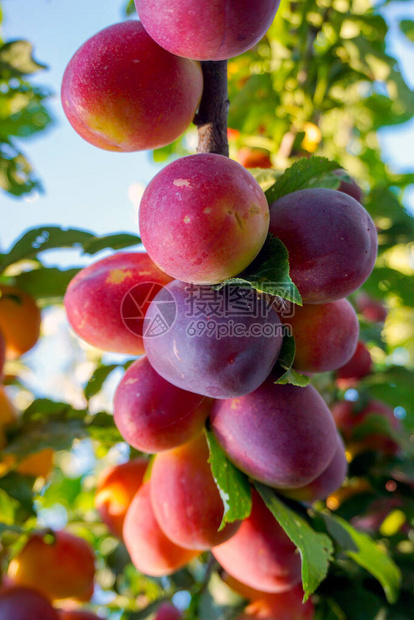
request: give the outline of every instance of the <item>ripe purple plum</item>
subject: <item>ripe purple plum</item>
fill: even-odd
[[[213,555],[229,575],[246,585],[262,592],[283,592],[290,589],[300,582],[301,576],[301,563],[300,556],[296,548],[272,515],[257,492],[253,490],[252,495],[253,502],[252,511],[249,517],[243,521],[237,533],[226,542],[213,549]]]
[[[160,268],[174,278],[187,282],[202,284],[215,284],[240,273],[250,264],[260,251],[267,237],[269,226],[269,209],[264,193],[252,175],[238,163],[224,156],[215,154],[197,154],[178,159],[167,166],[154,177],[145,190],[139,210],[139,223],[142,240],[149,255]]]
[[[315,373],[336,370],[349,361],[354,353],[357,346],[359,331],[359,324],[355,311],[347,299],[337,301],[324,304],[306,304],[301,307],[296,305],[291,317],[282,320],[290,327],[296,343],[296,353],[294,363],[294,368],[300,371],[311,372]]]
[[[213,478],[208,460],[209,451],[205,437],[202,433],[198,438],[173,450],[157,454],[153,462],[150,483],[152,504],[157,521],[167,537],[182,547],[190,549],[207,550],[227,540],[236,533],[240,523],[227,524],[219,531],[224,511],[223,502]]]
[[[169,602],[165,602],[158,608],[157,613],[154,620],[181,620],[182,615],[176,607]]]
[[[327,468],[314,480],[306,486],[291,490],[285,489],[281,492],[286,496],[292,499],[305,502],[312,503],[316,501],[325,499],[340,488],[344,481],[346,476],[348,467],[345,452],[345,446],[340,436],[338,434],[337,447],[333,457]]]
[[[142,337],[145,313],[152,298],[172,279],[157,268],[146,253],[130,252],[118,252],[83,269],[73,278],[67,289],[64,301],[68,319],[76,334],[89,344],[106,351],[135,355],[144,353]]]
[[[362,204],[363,194],[361,189],[354,179],[350,177],[350,181],[344,178],[347,174],[346,170],[340,169],[334,171],[334,174],[340,178],[341,180],[338,191],[348,194]]]
[[[310,385],[304,388],[288,385],[275,385],[272,375],[255,391],[243,397],[220,401],[214,404],[210,418],[213,432],[229,459],[240,469],[252,478],[275,488],[295,488],[302,487],[310,483],[326,469],[333,457],[337,446],[337,433],[331,413],[319,393]]]
[[[161,529],[155,517],[150,496],[150,483],[148,482],[142,486],[133,499],[124,521],[123,536],[124,541],[133,563],[138,570],[149,576],[158,577],[169,575],[181,568],[198,555],[197,551],[182,548],[170,540]]]
[[[358,201],[343,192],[327,189],[305,189],[288,194],[274,202],[270,208],[270,232],[284,243],[289,253],[290,275],[297,286],[305,303],[325,303],[342,299],[360,287],[370,275],[375,263],[377,252],[377,233],[371,217]]]
[[[278,316],[270,305],[266,305],[253,290],[236,287],[226,287],[218,291],[206,286],[191,286],[179,281],[173,281],[156,296],[145,315],[149,326],[144,336],[144,345],[150,364],[166,380],[180,388],[214,398],[229,398],[242,395],[255,390],[269,375],[279,355],[283,339],[283,330]],[[169,328],[159,335],[152,335],[151,325],[157,325],[160,311],[165,307],[164,319]],[[175,304],[162,305],[167,294]]]
[[[356,297],[355,302],[357,310],[364,318],[367,322],[374,323],[384,323],[387,316],[387,308],[382,302],[373,298],[362,290]]]
[[[0,594],[0,620],[59,620],[58,612],[53,608],[48,600],[43,595],[36,591],[25,587],[13,586],[4,590]]]
[[[198,394],[182,390],[164,379],[153,369],[146,356],[130,365],[116,391],[114,403],[114,416],[115,422],[125,441],[138,450],[150,453],[171,449],[188,441],[201,432],[211,408],[211,400]]]
[[[239,55],[253,47],[267,32],[276,14],[280,0],[219,0],[201,3],[197,0],[135,0],[138,14],[146,30],[157,43],[170,52],[177,55],[198,60],[213,61],[228,59]]]
[[[338,370],[336,375],[337,379],[337,385],[342,389],[347,389],[356,386],[361,379],[369,375],[372,369],[372,360],[371,355],[364,342],[359,341],[352,357],[342,366]]]
[[[174,56],[155,43],[139,21],[134,20],[112,25],[99,32],[83,44],[70,61],[64,75],[61,95],[63,108],[68,119],[75,131],[88,142],[105,150],[127,152],[158,148],[174,141],[185,131],[192,121],[201,99],[203,87],[203,78],[200,64],[190,59]]]

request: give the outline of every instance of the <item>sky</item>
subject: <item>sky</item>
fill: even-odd
[[[137,208],[142,186],[146,184],[158,169],[147,152],[128,154],[112,153],[95,148],[81,139],[70,126],[61,109],[59,93],[62,76],[69,59],[82,43],[99,30],[122,19],[122,0],[3,0],[4,14],[3,35],[5,39],[28,38],[34,45],[36,59],[49,65],[49,70],[36,75],[35,81],[48,87],[55,93],[51,103],[55,124],[48,132],[24,142],[22,146],[43,181],[46,193],[40,196],[34,195],[23,201],[0,194],[0,218],[3,223],[0,234],[0,250],[5,250],[27,228],[49,224],[56,224],[88,229],[100,234],[121,231],[137,233]],[[381,136],[386,159],[401,171],[414,167],[414,121],[401,127],[386,129]],[[398,32],[398,19],[414,17],[414,3],[400,2],[386,10],[391,20],[392,27],[388,42],[391,50],[399,57],[406,78],[414,88],[414,44],[409,44]],[[410,201],[414,209],[414,190]]]

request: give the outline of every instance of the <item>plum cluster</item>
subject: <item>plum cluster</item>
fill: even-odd
[[[158,173],[145,190],[139,211],[139,229],[146,252],[120,252],[83,269],[70,283],[64,300],[68,317],[75,332],[94,347],[141,357],[128,368],[115,393],[114,419],[125,441],[138,451],[155,455],[150,467],[142,457],[107,472],[99,484],[96,503],[103,520],[115,535],[123,538],[135,566],[143,573],[157,577],[171,574],[204,551],[211,550],[237,589],[248,589],[249,606],[242,617],[267,617],[286,603],[297,618],[312,618],[311,604],[301,606],[301,565],[298,551],[252,488],[252,513],[245,520],[220,527],[224,513],[223,501],[212,474],[204,428],[207,422],[227,458],[253,481],[260,481],[292,499],[309,503],[326,498],[341,486],[347,471],[345,448],[331,412],[315,387],[278,384],[277,364],[287,332],[293,334],[297,346],[293,368],[309,374],[338,370],[338,381],[358,349],[359,326],[355,311],[346,297],[357,290],[371,274],[377,255],[377,237],[374,223],[361,203],[361,193],[356,184],[341,179],[339,190],[313,188],[294,191],[269,204],[259,184],[245,167],[220,154],[201,153],[175,160]],[[194,117],[203,93],[203,73],[199,61],[220,61],[249,49],[264,35],[277,11],[278,0],[221,0],[205,3],[193,0],[135,0],[140,20],[109,27],[86,42],[70,61],[63,80],[62,101],[69,120],[81,137],[104,149],[128,151],[164,146],[182,134]],[[291,276],[303,300],[303,306],[283,303],[284,312],[276,311],[278,300],[242,286],[237,279],[259,255],[270,234],[282,241],[288,251]]]

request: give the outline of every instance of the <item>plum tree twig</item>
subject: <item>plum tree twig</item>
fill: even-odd
[[[229,149],[227,135],[227,121],[229,105],[228,95],[227,72],[227,61],[209,62],[202,62],[202,66],[204,79],[204,87],[203,94],[198,113],[194,119],[194,123],[198,129],[198,146],[197,151],[200,153],[214,153],[229,156]]]

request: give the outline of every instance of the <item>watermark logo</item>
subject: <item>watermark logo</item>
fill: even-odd
[[[153,337],[162,335],[170,329],[176,317],[176,305],[174,297],[168,290],[158,283],[152,282],[143,282],[131,288],[125,295],[121,303],[121,318],[126,328],[132,333],[137,336]],[[152,303],[151,315],[146,315],[150,303]]]
[[[285,328],[266,322],[274,311],[284,321],[295,314],[295,305],[281,298],[259,293],[248,286],[239,286],[231,285],[218,289],[206,286],[188,284],[178,292],[180,296],[179,304],[183,309],[185,318],[188,322],[186,333],[189,337],[206,336],[218,339],[226,337],[255,337],[264,336],[269,337],[277,335],[276,330]],[[126,328],[135,335],[150,338],[161,336],[171,329],[177,316],[177,300],[169,289],[155,282],[144,282],[132,287],[125,295],[121,304],[121,317]],[[150,303],[151,311],[147,312]]]

